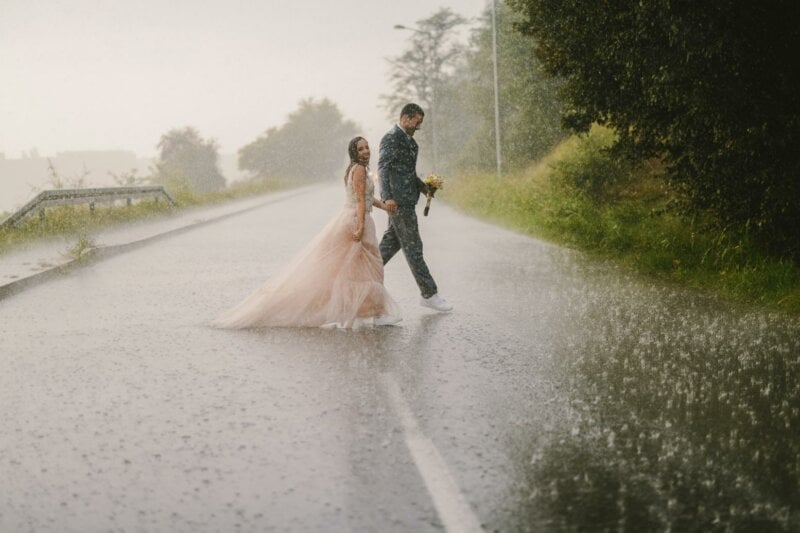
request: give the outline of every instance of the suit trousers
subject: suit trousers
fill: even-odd
[[[423,246],[419,231],[416,210],[414,206],[400,207],[394,215],[389,215],[388,227],[383,236],[379,247],[384,265],[401,249],[402,249],[423,298],[427,298],[437,293],[438,289],[431,275],[423,257]]]

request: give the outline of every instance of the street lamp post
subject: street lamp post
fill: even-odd
[[[396,24],[393,29],[402,30],[406,30],[425,35],[428,40],[428,53],[434,66],[431,79],[431,93],[430,102],[432,153],[432,162],[433,172],[436,172],[438,155],[437,150],[437,132],[436,123],[437,119],[436,108],[436,92],[438,81],[438,73],[435,69],[436,62],[433,57],[435,51],[432,43],[433,37],[430,32],[411,27],[408,27],[400,24]]]
[[[496,154],[497,176],[500,177],[502,172],[501,144],[500,131],[499,104],[498,60],[497,55],[497,36],[496,13],[496,0],[492,0],[492,47],[493,67],[494,89],[495,132],[496,148]]]

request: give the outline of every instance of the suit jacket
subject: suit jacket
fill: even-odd
[[[385,201],[391,199],[395,200],[400,207],[412,207],[416,205],[424,184],[418,177],[416,173],[416,165],[418,150],[418,146],[415,140],[404,131],[396,124],[382,139],[380,145],[378,167],[381,189],[381,199]]]

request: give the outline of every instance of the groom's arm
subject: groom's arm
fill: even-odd
[[[429,191],[429,188],[427,184],[417,176],[418,186],[420,193],[427,195]],[[431,192],[431,197],[435,191],[435,189],[434,188]]]
[[[394,160],[396,156],[396,143],[394,135],[388,134],[382,138],[380,145],[379,152],[378,173],[379,171],[381,189],[380,194],[382,201],[386,202],[394,199],[393,183],[396,173],[394,169]]]

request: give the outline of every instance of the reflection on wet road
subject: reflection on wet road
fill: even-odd
[[[421,221],[428,262],[444,296],[457,306],[453,314],[439,315],[422,308],[407,266],[399,257],[386,267],[387,286],[405,311],[401,327],[354,331],[302,330],[219,331],[205,324],[265,280],[337,212],[341,190],[325,186],[307,194],[148,245],[0,301],[0,479],[0,530],[75,531],[118,529],[160,531],[437,531],[467,527],[447,519],[448,509],[467,509],[486,531],[800,530],[800,439],[800,325],[797,320],[738,308],[698,294],[658,285],[565,250],[463,217],[442,205]]]

